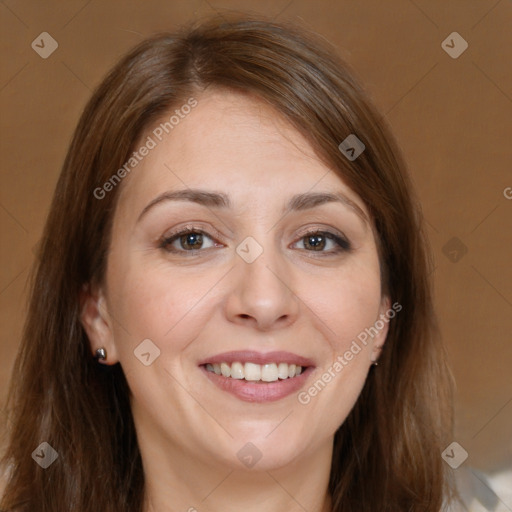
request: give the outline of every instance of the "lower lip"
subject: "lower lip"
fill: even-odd
[[[231,394],[244,401],[251,402],[271,402],[279,400],[288,396],[296,392],[302,387],[314,368],[309,366],[298,376],[282,380],[271,382],[251,382],[244,379],[236,379],[225,377],[209,371],[204,366],[200,366],[201,369],[211,381],[222,390]]]

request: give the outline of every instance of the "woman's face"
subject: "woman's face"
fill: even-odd
[[[93,347],[106,346],[109,363],[120,362],[132,392],[132,407],[140,443],[157,446],[206,462],[216,461],[233,468],[250,467],[258,457],[258,469],[277,468],[331,449],[333,435],[353,407],[386,334],[387,325],[374,337],[362,335],[390,306],[381,296],[379,264],[375,240],[364,203],[336,174],[320,162],[305,139],[264,103],[241,94],[211,91],[197,97],[198,104],[159,140],[151,130],[141,139],[143,144],[149,135],[157,143],[124,180],[114,218],[105,285],[96,298],[103,324],[99,329],[86,325]]]

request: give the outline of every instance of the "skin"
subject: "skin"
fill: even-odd
[[[285,204],[295,193],[340,191],[368,217],[364,202],[316,157],[307,141],[263,102],[248,95],[212,89],[197,96],[198,106],[165,137],[123,182],[114,219],[105,283],[87,293],[81,317],[93,350],[104,346],[109,354],[105,364],[121,363],[132,392],[132,407],[146,478],[146,511],[292,511],[326,512],[332,509],[327,490],[334,435],[358,399],[372,361],[377,359],[387,332],[387,325],[307,404],[300,404],[296,393],[274,402],[256,403],[245,402],[215,387],[197,365],[201,359],[231,350],[288,351],[314,360],[316,367],[301,390],[306,390],[345,353],[359,333],[376,322],[389,307],[389,300],[381,295],[379,262],[372,224],[363,220],[354,207],[335,201],[302,211],[282,212]],[[139,220],[142,211],[161,193],[191,188],[226,193],[232,204],[231,208],[206,207],[189,201],[163,201],[148,209]],[[160,239],[190,223],[209,234],[193,255],[174,239],[175,254],[160,247]],[[336,252],[337,244],[329,240],[316,252],[304,232],[308,229],[344,233],[352,249]],[[147,367],[133,353],[142,340],[149,338],[160,350],[160,356]],[[264,249],[252,264],[245,262],[235,249],[249,235]],[[249,441],[261,452],[261,459],[250,470],[241,463],[236,454]]]

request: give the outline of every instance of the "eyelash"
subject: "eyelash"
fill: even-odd
[[[333,251],[318,251],[303,249],[305,251],[313,253],[317,252],[324,255],[331,255],[338,254],[342,252],[350,252],[352,249],[350,242],[342,235],[329,231],[315,229],[309,230],[302,234],[297,241],[300,241],[308,237],[318,235],[322,235],[325,239],[333,241],[338,247]],[[194,255],[207,249],[195,249],[189,250],[181,249],[175,249],[170,247],[172,243],[181,237],[188,234],[200,234],[209,238],[215,243],[215,241],[212,236],[200,228],[192,226],[189,226],[177,232],[164,237],[160,240],[159,247],[169,253],[187,253]]]

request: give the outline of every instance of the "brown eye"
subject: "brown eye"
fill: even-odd
[[[203,241],[203,235],[200,233],[191,232],[193,233],[188,233],[180,236],[179,240],[182,248],[188,250],[198,249],[202,247]]]
[[[302,236],[296,244],[302,243],[302,247],[298,247],[310,252],[317,252],[326,254],[334,254],[345,251],[351,251],[351,246],[350,242],[341,236],[327,231],[315,231]]]
[[[304,245],[306,249],[310,249],[316,251],[322,251],[326,245],[326,241],[324,236],[320,234],[315,234],[313,235],[309,235],[304,238],[305,242]]]
[[[212,238],[208,234],[196,229],[188,229],[165,238],[160,242],[160,247],[168,252],[181,253],[203,250],[212,247],[216,245]]]

